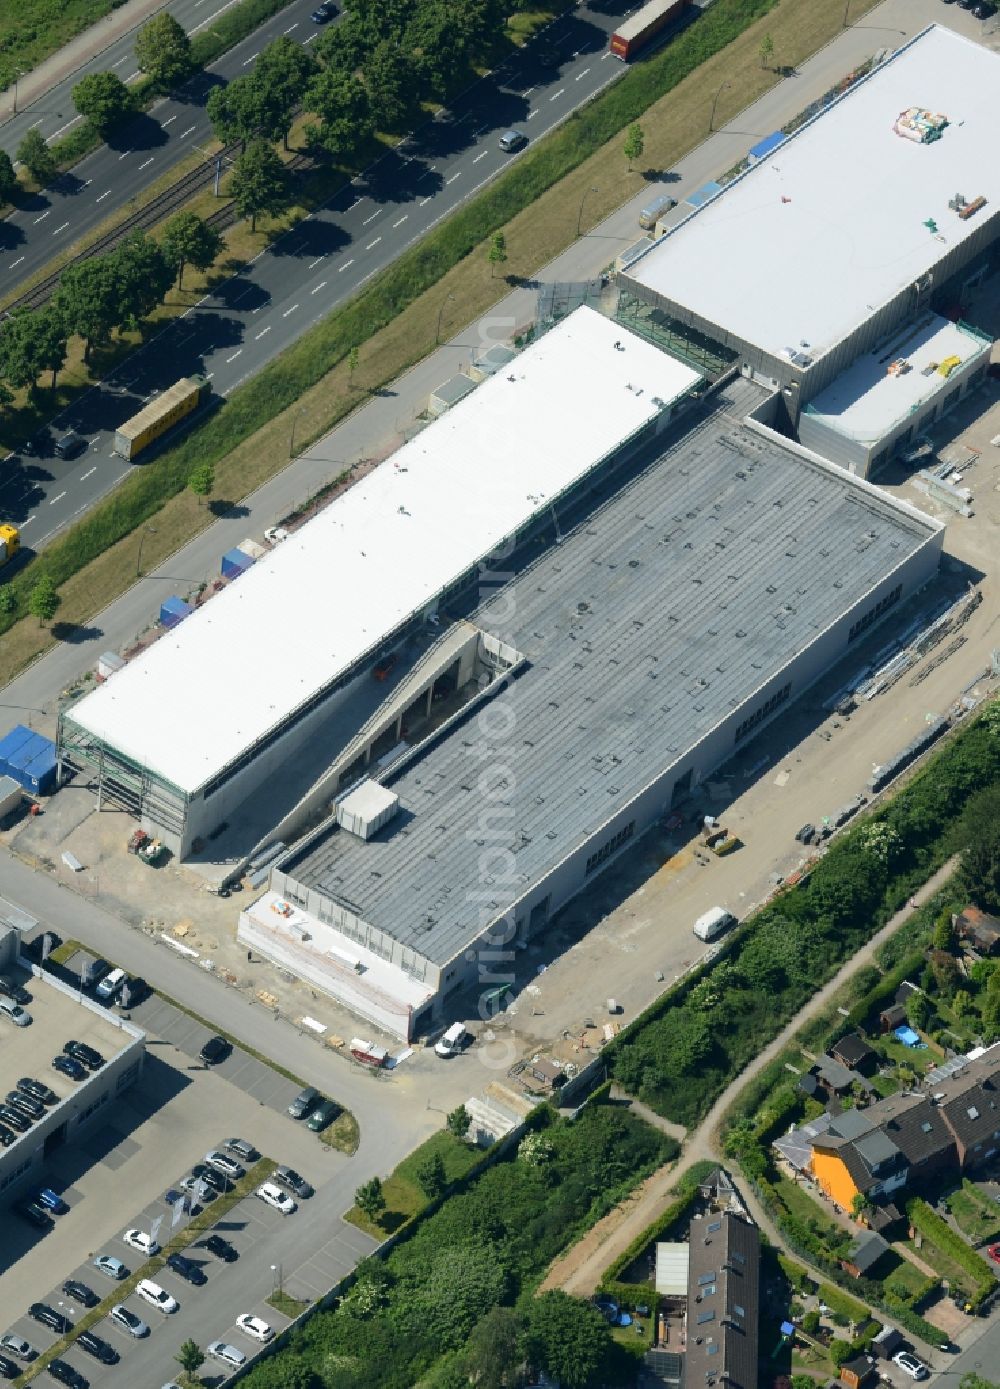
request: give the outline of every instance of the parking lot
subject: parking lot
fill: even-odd
[[[198,1056],[211,1031],[154,994],[129,1014],[148,1033],[146,1066],[138,1084],[115,1100],[79,1137],[51,1154],[34,1185],[59,1191],[70,1209],[43,1235],[5,1213],[5,1255],[0,1276],[0,1333],[14,1333],[42,1353],[56,1341],[58,1334],[28,1316],[29,1304],[41,1301],[74,1323],[86,1310],[62,1291],[67,1279],[81,1282],[103,1299],[114,1293],[114,1280],[92,1264],[99,1254],[119,1258],[130,1273],[151,1277],[179,1303],[179,1310],[168,1316],[130,1292],[121,1304],[149,1327],[149,1334],[138,1338],[105,1317],[91,1329],[121,1356],[108,1367],[76,1346],[63,1357],[90,1383],[162,1384],[176,1377],[175,1350],[190,1336],[202,1346],[221,1338],[249,1355],[258,1344],[234,1325],[237,1315],[251,1313],[278,1330],[288,1321],[265,1302],[278,1285],[306,1301],[317,1297],[372,1248],[373,1242],[339,1218],[350,1203],[350,1160],[330,1148],[284,1112],[300,1086],[236,1047],[218,1066],[207,1067]],[[211,1231],[200,1234],[188,1251],[207,1279],[204,1286],[194,1286],[170,1268],[145,1269],[146,1255],[128,1247],[121,1236],[128,1227],[156,1235],[161,1246],[183,1231],[190,1216],[164,1199],[205,1155],[238,1135],[267,1157],[297,1169],[316,1189],[316,1194],[287,1217],[250,1194],[224,1214],[214,1230],[233,1246],[237,1258],[226,1264],[205,1245]],[[212,1362],[202,1372],[207,1383],[218,1382],[230,1371]],[[216,1201],[204,1201],[209,1216]]]

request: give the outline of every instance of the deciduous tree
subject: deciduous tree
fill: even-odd
[[[194,68],[189,37],[183,28],[169,12],[162,12],[151,19],[140,29],[135,42],[135,55],[139,69],[150,77],[161,90],[170,90],[185,80]]]
[[[557,1379],[564,1389],[596,1389],[602,1383],[611,1348],[610,1330],[601,1313],[592,1305],[560,1291],[545,1292],[529,1304],[524,1339],[524,1349],[531,1363]]]
[[[257,217],[262,214],[277,215],[290,206],[291,194],[287,172],[277,152],[262,140],[256,140],[249,145],[236,164],[231,189],[232,197],[241,216],[250,218],[251,232],[255,231]]]
[[[429,1199],[433,1199],[444,1192],[447,1186],[447,1174],[441,1153],[435,1153],[417,1167],[416,1174],[417,1180],[421,1188]]]
[[[119,284],[112,256],[92,258],[66,267],[62,273],[59,287],[53,301],[68,333],[80,335],[85,341],[84,361],[88,361],[93,343],[105,343],[113,329],[120,321],[118,300]]]
[[[66,355],[67,333],[62,318],[51,303],[37,310],[24,308],[16,310],[7,318],[0,330],[0,377],[16,389],[26,388],[32,398],[37,388],[38,378],[46,371],[52,371],[52,388]]]
[[[640,124],[636,122],[629,126],[623,148],[626,157],[628,170],[631,171],[633,162],[641,157],[644,151],[644,133]]]
[[[319,145],[333,156],[348,162],[357,154],[375,127],[368,92],[363,83],[354,75],[327,68],[322,70],[313,78],[306,92],[305,103],[306,109],[320,118],[320,125],[311,125],[307,130],[307,141],[311,146]]]
[[[990,911],[1000,911],[1000,785],[993,785],[970,797],[958,823],[954,838],[961,855],[961,874],[966,890],[981,907]]]
[[[497,230],[492,236],[488,253],[488,260],[491,266],[491,279],[494,275],[496,265],[505,263],[508,259],[505,235],[502,230]]]
[[[173,269],[160,245],[141,231],[135,231],[128,236],[110,257],[118,283],[118,309],[117,326],[134,327],[162,301],[173,280]]]
[[[14,167],[10,157],[5,150],[0,150],[0,202],[8,202],[16,190],[18,181]]]
[[[261,52],[253,69],[252,80],[257,90],[261,110],[267,112],[269,129],[280,134],[286,149],[288,135],[296,109],[301,102],[308,83],[317,70],[317,64],[306,49],[286,36],[281,36]]]
[[[379,1217],[386,1208],[386,1203],[381,1181],[377,1176],[360,1186],[355,1193],[355,1203],[359,1210],[372,1221],[377,1221]]]
[[[478,1389],[502,1389],[517,1382],[516,1370],[521,1361],[520,1342],[521,1322],[512,1308],[496,1306],[473,1327],[468,1344],[466,1366]]]
[[[192,212],[183,211],[168,220],[164,228],[162,248],[168,263],[176,274],[178,288],[182,287],[183,273],[189,263],[202,272],[210,267],[222,250],[223,239],[220,233]]]
[[[86,76],[74,86],[72,93],[73,101],[77,110],[103,138],[134,111],[133,97],[129,89],[114,72],[97,72]]]
[[[205,1356],[196,1342],[188,1337],[181,1345],[174,1357],[187,1375],[194,1375],[205,1362]]]
[[[197,496],[206,497],[211,493],[215,482],[215,471],[213,466],[207,462],[199,465],[193,470],[188,479],[188,488]]]
[[[449,1132],[459,1139],[466,1139],[471,1123],[471,1116],[463,1104],[447,1114],[446,1125]]]
[[[378,126],[384,130],[396,130],[401,128],[415,97],[416,76],[411,58],[396,42],[382,41],[373,48],[363,61],[363,76]]]
[[[774,44],[773,39],[769,33],[765,33],[762,38],[759,47],[759,55],[762,68],[766,67],[772,58],[774,53]]]
[[[39,185],[46,185],[56,173],[57,159],[37,127],[27,131],[16,152],[17,160],[24,166]]]
[[[43,623],[51,619],[60,605],[61,599],[58,593],[54,582],[50,576],[42,575],[34,584],[29,594],[28,603],[29,612]]]

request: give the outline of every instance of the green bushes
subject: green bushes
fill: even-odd
[[[697,1197],[699,1184],[718,1166],[713,1161],[704,1160],[694,1164],[684,1174],[677,1186],[675,1199],[656,1220],[643,1230],[605,1270],[600,1281],[600,1290],[627,1305],[633,1305],[637,1296],[647,1297],[654,1291],[650,1282],[637,1284],[620,1282],[621,1275],[651,1245],[664,1238],[688,1213]]]
[[[985,1263],[966,1243],[921,1197],[910,1197],[905,1206],[907,1216],[912,1226],[921,1233],[946,1256],[968,1273],[973,1283],[972,1303],[975,1308],[996,1290],[998,1282]]]

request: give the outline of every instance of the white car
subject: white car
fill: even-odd
[[[149,1257],[155,1256],[160,1250],[160,1244],[146,1232],[136,1229],[129,1229],[122,1236],[124,1243],[133,1249]]]
[[[116,1304],[111,1309],[108,1315],[110,1321],[136,1338],[142,1338],[149,1335],[149,1326],[122,1304]]]
[[[928,1377],[929,1373],[928,1369],[918,1358],[908,1351],[902,1350],[892,1356],[892,1361],[910,1377],[915,1380],[922,1380]]]
[[[162,1312],[168,1314],[176,1312],[179,1307],[177,1300],[165,1289],[150,1279],[143,1279],[137,1284],[135,1291],[139,1297]]]
[[[245,1354],[232,1345],[222,1341],[215,1341],[208,1344],[206,1348],[207,1354],[232,1368],[240,1368],[246,1361]]]
[[[264,1182],[256,1191],[256,1195],[267,1204],[285,1215],[292,1213],[297,1209],[297,1202],[273,1182]]]
[[[263,1343],[273,1338],[274,1332],[270,1325],[261,1319],[250,1314],[241,1314],[236,1319],[236,1325],[246,1334]]]

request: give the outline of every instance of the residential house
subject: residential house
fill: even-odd
[[[879,1056],[856,1031],[848,1034],[830,1047],[830,1055],[845,1066],[863,1076],[870,1076],[877,1067]]]
[[[841,1263],[844,1270],[856,1278],[868,1275],[872,1269],[889,1249],[889,1244],[882,1236],[872,1231],[868,1232],[858,1237],[848,1255]]]
[[[848,1093],[856,1082],[864,1083],[861,1075],[831,1056],[824,1055],[820,1057],[815,1065],[811,1068],[829,1096],[838,1096]]]
[[[889,1006],[880,1013],[879,1018],[880,1031],[884,1034],[891,1034],[899,1026],[906,1024],[907,1020],[907,1013],[905,1005],[897,1002]]]
[[[726,1210],[691,1222],[688,1284],[685,1384],[701,1388],[712,1381],[731,1389],[757,1389],[760,1235],[755,1224],[742,1215]]]
[[[953,918],[953,923],[960,937],[967,942],[981,955],[990,956],[1000,953],[1000,920],[972,904]]]
[[[840,1381],[850,1389],[861,1389],[874,1381],[878,1373],[874,1358],[869,1355],[861,1354],[846,1362],[841,1366],[839,1374]]]

